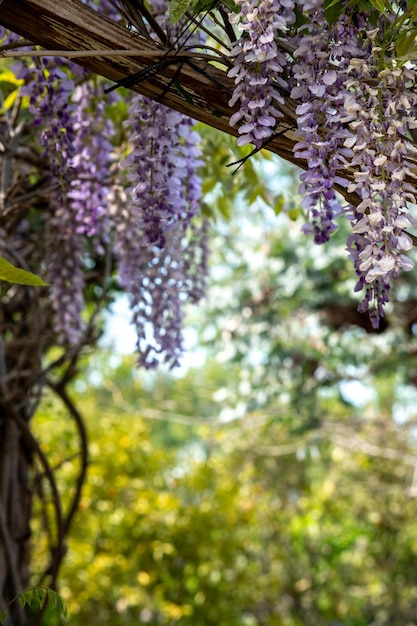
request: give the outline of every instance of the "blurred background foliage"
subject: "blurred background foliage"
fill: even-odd
[[[168,626],[410,626],[417,625],[417,450],[415,429],[417,414],[417,295],[414,272],[403,276],[398,282],[386,319],[378,334],[372,331],[366,315],[357,314],[353,290],[356,280],[344,247],[347,232],[343,222],[329,245],[318,248],[300,231],[302,223],[294,171],[271,156],[247,160],[234,176],[225,165],[242,157],[235,154],[232,141],[211,131],[205,133],[206,151],[216,156],[205,165],[205,210],[212,222],[212,276],[207,300],[189,318],[191,345],[184,368],[175,374],[137,372],[133,357],[119,353],[116,345],[87,356],[70,392],[88,428],[90,458],[87,481],[71,533],[60,578],[60,592],[71,610],[70,624],[129,626],[140,624]],[[80,468],[79,431],[57,398],[46,395],[33,425],[69,505]],[[33,527],[33,584],[39,584],[47,541],[52,541],[54,531],[47,487],[36,500]],[[53,614],[43,617],[46,626],[55,624]]]

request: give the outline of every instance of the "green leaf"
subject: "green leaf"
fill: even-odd
[[[344,7],[344,3],[339,0],[329,2],[329,0],[324,4],[325,8],[325,15],[327,23],[330,25],[334,24],[340,16],[341,13]]]
[[[383,0],[370,0],[371,4],[379,11],[384,14],[391,8],[388,3]]]
[[[396,43],[396,53],[399,58],[407,57],[408,54],[412,52],[414,48],[414,44],[417,37],[417,30],[413,28],[410,32],[405,31],[401,32],[398,37]]]
[[[33,605],[37,605],[41,609],[46,604],[52,609],[58,610],[59,615],[66,619],[68,618],[69,614],[68,608],[65,602],[59,594],[53,590],[45,587],[34,587],[21,592],[12,602],[17,599],[18,599],[23,609],[26,606],[32,607]],[[7,611],[0,612],[0,624],[6,620],[7,616]]]
[[[417,17],[417,7],[414,3],[409,9],[402,14],[398,15],[391,25],[391,29],[398,32],[406,24],[413,24],[413,23]]]
[[[49,285],[38,276],[30,272],[16,267],[12,264],[2,257],[0,257],[0,280],[19,284],[35,286],[45,286]]]
[[[176,23],[183,17],[190,6],[192,0],[170,0],[168,13],[169,15],[169,19],[172,24]]]
[[[216,204],[216,208],[217,208],[219,212],[226,221],[229,221],[231,217],[231,203],[229,198],[225,198],[224,195],[217,200]]]
[[[68,619],[69,615],[68,607],[60,595],[54,592],[53,593],[55,594],[56,598],[56,607],[59,613],[64,619]],[[50,592],[48,593],[51,593],[51,589]]]
[[[275,214],[275,215],[279,215],[282,211],[285,205],[285,199],[283,194],[279,194],[272,208]]]
[[[197,0],[193,10],[193,15],[196,15],[203,12],[207,12],[210,11],[216,7],[220,2],[220,0]],[[229,8],[231,7],[228,4]]]
[[[33,597],[33,590],[26,590],[28,591],[21,592],[18,597],[20,604],[23,608],[27,605],[32,607]]]
[[[42,588],[36,588],[33,590],[34,594],[34,598],[38,604],[40,608],[42,607],[45,602],[46,598],[47,600],[47,597],[49,602],[48,591],[49,590]]]

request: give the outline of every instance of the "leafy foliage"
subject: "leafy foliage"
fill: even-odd
[[[26,270],[21,269],[14,266],[4,258],[0,257],[0,279],[8,282],[27,285],[38,286],[47,286],[47,284],[38,276]]]
[[[297,223],[292,224],[260,205],[250,211],[242,204],[240,215],[225,228],[219,219],[213,255],[216,260],[210,303],[217,303],[199,323],[211,358],[203,369],[194,368],[181,377],[143,376],[134,371],[130,359],[96,357],[87,373],[90,388],[80,379],[78,400],[90,429],[91,468],[61,576],[61,591],[76,622],[130,626],[139,621],[150,625],[265,626],[328,626],[337,622],[346,626],[402,626],[414,623],[417,603],[414,575],[415,498],[415,382],[411,373],[417,369],[412,317],[408,326],[392,312],[385,330],[375,334],[363,318],[351,318],[357,308],[351,299],[343,231],[339,247],[321,255],[308,239],[301,237]],[[76,450],[76,435],[62,415],[59,433],[53,426],[60,415],[58,403],[50,398],[36,418],[36,430],[55,467],[62,490],[69,494],[76,470],[71,460]],[[400,284],[403,315],[414,309],[415,287],[411,281]],[[41,565],[45,549],[38,540],[34,563]],[[279,173],[289,178],[287,193],[296,204],[288,172]]]
[[[189,8],[191,4],[191,0],[171,0],[169,4],[169,18],[172,24],[176,24],[180,19],[184,17],[185,14]]]
[[[10,604],[16,600],[18,600],[22,608],[29,607],[44,611],[47,608],[55,610],[59,616],[66,620],[69,616],[67,605],[59,594],[54,590],[44,587],[37,586],[26,590],[20,593]],[[7,618],[7,609],[0,612],[0,622],[4,622]]]
[[[108,382],[83,402],[93,440],[91,469],[61,577],[61,591],[76,621],[128,625],[140,622],[152,624],[263,625],[277,624],[326,626],[334,620],[350,626],[369,625],[376,616],[381,625],[401,626],[411,619],[416,607],[414,576],[414,500],[407,494],[413,467],[400,461],[415,455],[415,444],[402,438],[401,430],[383,416],[354,434],[348,429],[350,408],[333,402],[328,405],[329,414],[337,412],[339,427],[321,434],[296,435],[280,420],[271,426],[263,413],[250,413],[239,423],[188,424],[194,435],[177,453],[152,445],[154,422],[140,418],[141,409],[122,419],[108,405],[98,402],[108,386]],[[162,396],[154,410],[162,412],[168,420],[182,410],[183,388],[190,384],[187,379],[165,396],[163,380],[155,388]],[[364,436],[383,451],[389,437],[390,449],[397,449],[398,460],[372,458],[359,449],[346,447],[347,438],[354,444]],[[39,414],[38,426],[44,442],[54,450],[61,437],[49,427],[54,414]],[[123,382],[114,370],[111,381],[122,394]]]

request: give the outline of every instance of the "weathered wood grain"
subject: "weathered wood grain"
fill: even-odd
[[[77,0],[0,0],[0,24],[46,49],[90,51],[108,49],[110,54],[73,59],[88,69],[113,81],[117,81],[150,67],[155,63],[155,53],[172,54],[167,48],[150,39],[134,33],[123,26],[113,22]],[[184,63],[177,77],[178,63],[160,69],[157,74],[151,73],[131,88],[135,91],[162,102],[168,106],[210,126],[232,135],[237,136],[237,129],[229,126],[229,119],[233,112],[228,104],[233,88],[233,81],[227,77],[227,71],[215,67],[205,60],[197,60],[197,70]],[[293,156],[295,118],[295,104],[289,98],[283,108],[284,116],[278,128],[278,135],[265,147],[286,160],[305,169],[306,162]],[[111,56],[111,50],[127,50],[138,49],[138,56]],[[345,190],[338,188],[353,205],[359,201],[355,194],[347,194]],[[173,77],[182,84],[182,89],[178,89],[172,84],[165,94],[165,89]]]

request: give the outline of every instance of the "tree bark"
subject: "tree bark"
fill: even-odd
[[[0,607],[4,608],[16,595],[29,586],[29,549],[31,506],[31,495],[27,479],[28,467],[30,462],[28,451],[13,420],[6,418],[0,428],[0,577]],[[9,608],[12,623],[20,626],[23,621],[23,612],[17,602]]]

